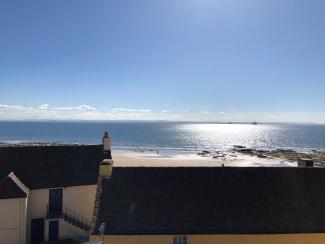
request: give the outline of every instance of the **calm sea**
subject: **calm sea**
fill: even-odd
[[[153,149],[162,150],[195,151],[207,149],[208,150],[225,150],[230,148],[234,145],[242,145],[248,147],[264,149],[288,148],[302,151],[314,149],[319,150],[324,150],[325,144],[325,125],[270,124],[261,124],[257,125],[245,124],[224,124],[202,123],[164,122],[0,122],[0,141],[11,143],[25,141],[74,143],[89,144],[100,143],[104,131],[109,131],[112,137],[113,149],[118,150]]]

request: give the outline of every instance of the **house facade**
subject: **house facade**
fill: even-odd
[[[261,243],[272,244],[276,243],[295,244],[325,243],[325,168],[281,168],[197,167],[152,168],[130,167],[122,168],[114,167],[111,176],[102,179],[102,194],[100,200],[99,209],[92,233],[91,239],[95,241],[103,241],[107,244],[203,244],[232,244],[239,243],[244,244]]]
[[[0,243],[25,243],[26,231],[27,200],[29,192],[29,189],[20,182],[18,178],[12,173],[11,173],[1,181],[0,186]]]
[[[53,241],[64,239],[73,239],[81,241],[89,239],[90,230],[96,195],[100,164],[104,160],[111,160],[110,139],[106,132],[101,145],[59,145],[37,146],[10,146],[0,147],[0,184],[0,243],[25,244],[38,244],[48,240]]]

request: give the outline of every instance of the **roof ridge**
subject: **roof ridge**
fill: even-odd
[[[15,172],[11,172],[7,177],[8,177],[23,191],[27,194],[29,193],[29,188],[23,184],[23,182],[13,173]]]
[[[50,143],[42,143],[38,144],[37,142],[36,144],[30,143],[32,144],[26,143],[22,143],[20,144],[0,144],[0,148],[12,148],[31,147],[41,147],[39,148],[46,147],[69,147],[73,146],[77,147],[94,146],[102,146],[102,144],[68,144]]]

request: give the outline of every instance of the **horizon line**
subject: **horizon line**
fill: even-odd
[[[111,122],[149,122],[182,123],[196,123],[217,124],[252,124],[255,120],[251,121],[235,121],[237,122],[229,121],[213,121],[205,120],[207,121],[193,120],[141,120],[137,120],[125,119],[121,120],[117,119],[104,120],[88,119],[0,119],[0,122],[96,122],[100,123]],[[256,119],[257,124],[295,124],[316,125],[325,125],[325,123],[313,122],[300,122],[292,121],[284,122],[279,121],[277,122],[263,121],[259,122]]]

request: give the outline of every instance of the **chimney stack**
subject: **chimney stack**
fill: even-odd
[[[111,150],[111,138],[108,133],[109,132],[105,132],[103,138],[102,137],[103,144],[103,148],[104,152]]]
[[[99,176],[105,178],[110,178],[112,174],[113,167],[113,163],[112,159],[105,159],[100,163],[99,172]]]
[[[111,156],[111,138],[108,133],[109,132],[105,132],[103,138],[103,144],[104,160],[100,163],[99,170],[99,176],[102,177],[107,178],[111,177],[113,168],[113,162]]]

